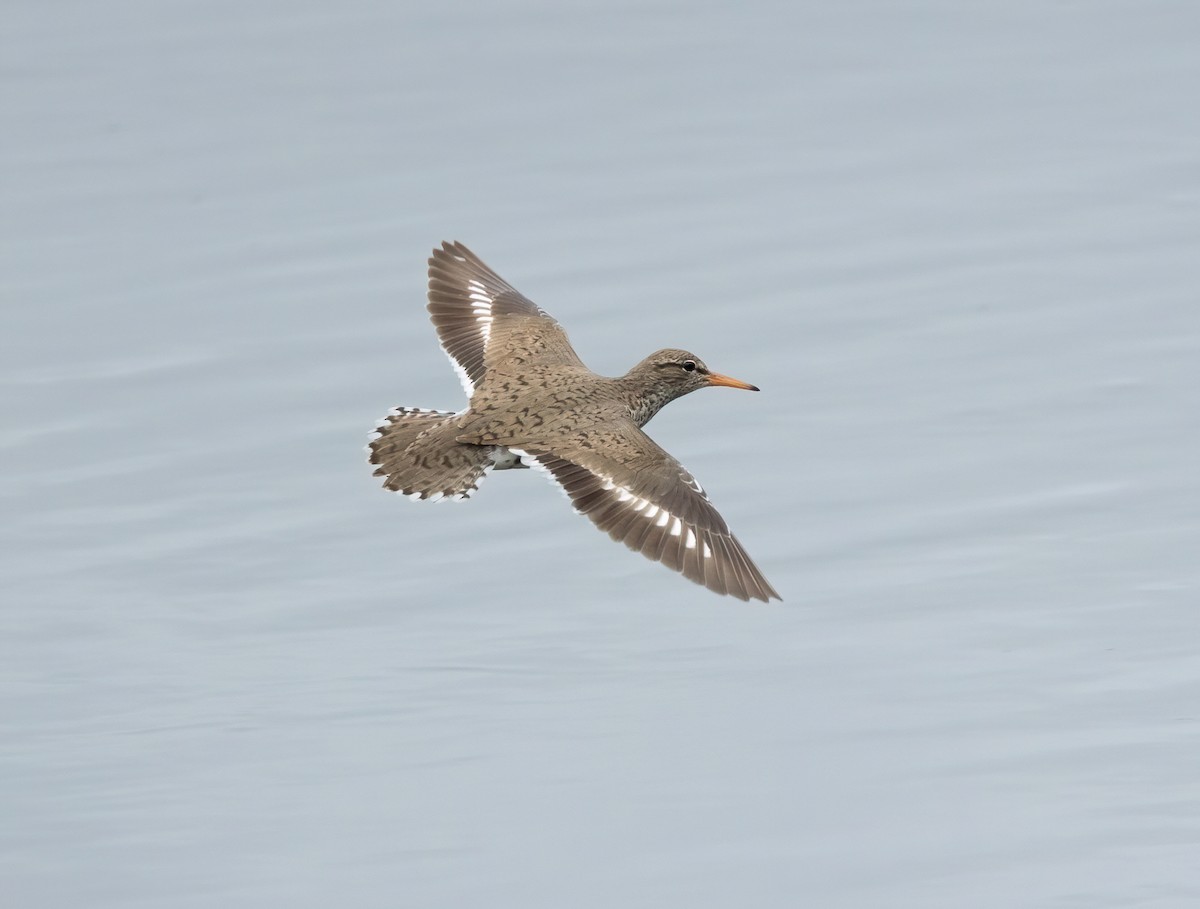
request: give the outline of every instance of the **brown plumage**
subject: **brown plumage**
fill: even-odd
[[[399,408],[388,414],[370,443],[370,459],[386,488],[420,499],[468,498],[488,470],[530,466],[542,469],[565,491],[575,508],[615,539],[718,593],[767,601],[778,597],[689,472],[640,429],[667,403],[700,388],[716,385],[758,391],[754,386],[711,372],[699,358],[683,350],[665,349],[650,355],[622,377],[610,378],[592,373],[577,356],[560,324],[501,278],[461,243],[444,243],[429,259],[429,311],[444,350],[450,357],[469,397],[468,407],[458,414]]]

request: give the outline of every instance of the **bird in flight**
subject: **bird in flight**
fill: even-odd
[[[437,247],[429,260],[428,309],[442,347],[451,360],[468,396],[468,407],[457,413],[402,407],[394,408],[372,434],[368,456],[385,488],[418,500],[470,497],[489,470],[531,467],[542,470],[564,491],[576,510],[616,540],[717,593],[765,601],[779,596],[734,536],[693,475],[641,430],[666,403],[703,387],[718,386],[757,391],[753,385],[711,371],[699,357],[684,350],[666,349],[652,353],[622,377],[602,377],[584,366],[558,322],[504,280],[460,242]]]

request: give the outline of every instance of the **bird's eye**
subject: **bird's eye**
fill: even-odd
[[[694,372],[697,368],[697,363],[693,360],[684,360],[681,365],[684,370],[690,372]]]

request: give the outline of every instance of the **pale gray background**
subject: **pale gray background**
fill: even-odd
[[[517,3],[9,1],[3,14],[0,258],[0,578],[0,902],[7,907],[996,907],[1193,907],[1200,904],[1200,420],[1200,8],[1190,2]],[[683,345],[764,392],[705,391],[670,407],[649,429],[698,475],[786,602],[769,608],[718,598],[605,540],[535,473],[493,475],[467,505],[423,506],[380,492],[361,456],[372,422],[395,404],[458,409],[462,395],[423,312],[426,256],[436,241],[466,243],[564,323],[590,365],[617,374],[658,346]]]

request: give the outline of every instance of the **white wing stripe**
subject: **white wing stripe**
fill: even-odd
[[[450,354],[446,351],[446,355],[450,362],[469,400],[473,395],[475,390],[475,386],[464,367]]]
[[[471,309],[476,318],[482,338],[485,351],[490,337],[491,326],[493,321],[492,308],[494,298],[483,284],[476,280],[472,279],[467,282],[469,291],[468,297],[471,302]]]

